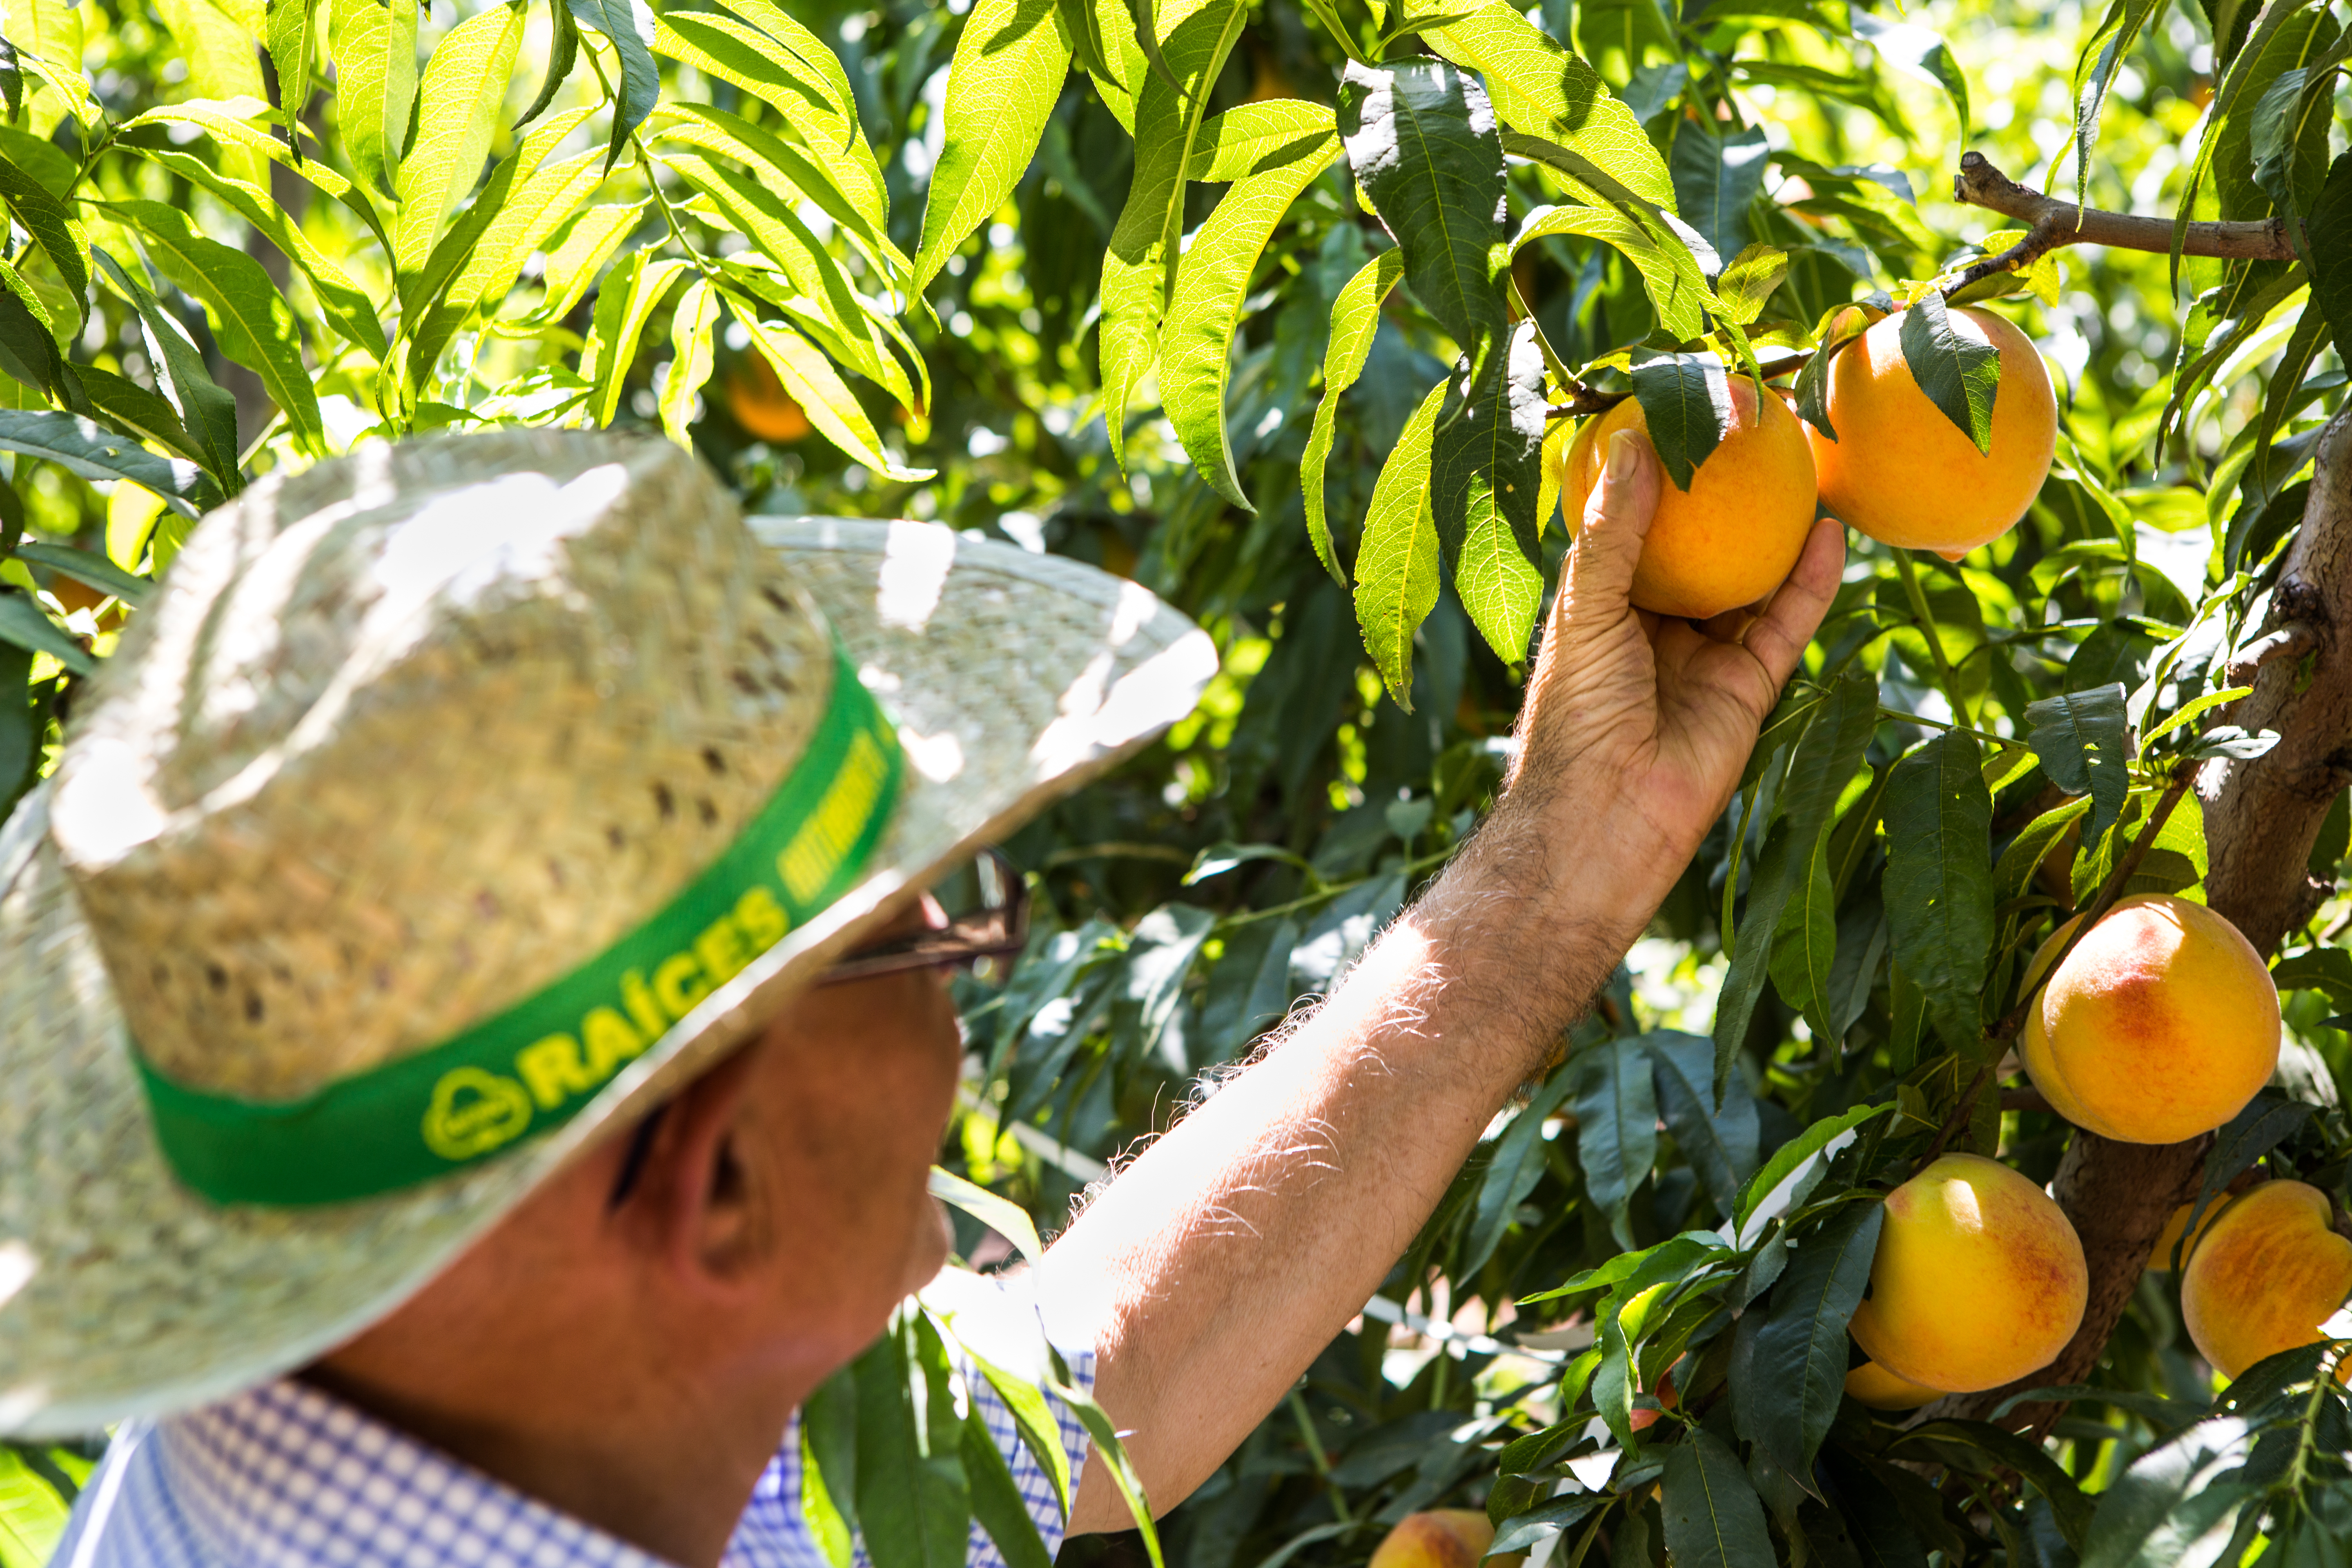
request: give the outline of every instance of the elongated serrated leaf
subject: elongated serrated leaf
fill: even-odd
[[[2036,1440],[1986,1422],[1944,1418],[1914,1427],[1904,1435],[1899,1447],[1926,1449],[1958,1468],[1983,1474],[2012,1472],[2026,1479],[2050,1502],[2056,1522],[2068,1545],[2081,1547],[2095,1504],[2065,1470]]]
[[[520,0],[509,0],[465,19],[442,37],[425,63],[418,88],[415,144],[399,163],[395,187],[401,205],[394,233],[394,262],[402,275],[419,271],[433,250],[449,211],[470,191],[480,175],[522,34],[524,12]]]
[[[719,266],[728,282],[764,301],[823,350],[828,358],[873,380],[908,408],[919,411],[928,391],[927,379],[919,390],[892,345],[921,370],[922,357],[894,321],[870,301],[856,298],[856,310],[845,309],[835,300],[814,300],[778,268],[761,265],[749,254],[727,258]]]
[[[1476,1200],[1456,1267],[1465,1277],[1476,1274],[1495,1254],[1517,1212],[1546,1171],[1543,1127],[1575,1085],[1571,1076],[1561,1072],[1542,1087],[1517,1114],[1496,1142]]]
[[[684,103],[663,106],[650,122],[660,140],[682,142],[744,163],[754,178],[782,197],[813,202],[888,277],[902,283],[910,278],[914,266],[889,239],[880,212],[854,195],[861,171],[835,149],[814,147],[806,140],[779,135],[775,127],[754,124],[741,117],[707,105]]]
[[[1448,389],[1443,382],[1432,388],[1404,426],[1380,471],[1369,506],[1356,562],[1355,608],[1367,649],[1392,700],[1410,712],[1412,638],[1437,599],[1440,555],[1429,499],[1432,440],[1436,416]]]
[[[1897,763],[1886,789],[1884,816],[1888,859],[1884,886],[1894,962],[1927,998],[1928,1015],[1939,1035],[1957,1050],[1975,1047],[1980,1032],[1980,1001],[1993,932],[1992,873],[1990,847],[1991,800],[1982,778],[1980,748],[1972,737],[1954,731],[1929,740]]]
[[[1992,412],[2000,380],[2000,354],[1983,331],[1965,311],[1948,311],[1940,296],[1931,289],[1902,314],[1898,335],[1906,363],[1923,393],[1982,452],[1990,452]]]
[[[39,542],[20,542],[15,552],[21,559],[43,564],[107,594],[135,605],[143,602],[154,585],[152,581],[128,574],[105,557],[68,546]]]
[[[1266,153],[1253,171],[1237,179],[1185,248],[1161,331],[1161,400],[1178,437],[1202,478],[1220,496],[1245,510],[1255,511],[1235,473],[1225,427],[1225,396],[1233,344],[1251,279],[1274,231],[1298,195],[1339,153],[1337,136],[1323,131]]]
[[[164,396],[98,365],[77,365],[72,372],[89,411],[136,437],[200,463],[207,461],[208,453],[185,428],[176,410]]]
[[[323,431],[312,374],[304,362],[292,310],[261,265],[241,251],[200,236],[184,211],[158,202],[136,201],[119,204],[110,209],[132,225],[158,268],[180,288],[204,303],[224,353],[255,372],[305,448],[323,456]]]
[[[1129,190],[1102,261],[1098,354],[1104,416],[1114,459],[1125,470],[1125,416],[1133,394],[1158,356],[1162,319],[1179,264],[1189,169],[1201,136],[1209,89],[1239,38],[1249,8],[1244,0],[1203,0],[1196,5],[1171,5],[1146,9],[1140,25],[1147,37],[1157,28],[1161,58],[1136,87],[1134,168]]]
[[[1286,153],[1304,140],[1337,134],[1336,116],[1328,106],[1295,99],[1277,99],[1240,104],[1203,120],[1185,175],[1190,181],[1234,182],[1260,168],[1270,156]]]
[[[1664,331],[1678,340],[1696,339],[1705,331],[1704,306],[1707,297],[1706,280],[1687,247],[1663,242],[1656,235],[1623,214],[1605,207],[1560,205],[1538,208],[1528,214],[1512,243],[1514,250],[1545,235],[1575,235],[1601,240],[1620,251],[1637,270]]]
[[[1906,73],[1940,87],[1951,102],[1962,142],[1969,139],[1971,125],[1969,91],[1965,73],[1943,38],[1921,22],[1856,11],[1853,16],[1855,34],[1868,40],[1882,60]]]
[[[1781,914],[1770,953],[1769,974],[1781,997],[1802,1013],[1815,1037],[1836,1047],[1839,1036],[1832,1022],[1832,973],[1836,953],[1837,930],[1834,885],[1825,858],[1826,837],[1817,841],[1806,871]]]
[[[201,353],[178,319],[164,310],[142,280],[123,269],[108,252],[93,252],[100,272],[131,301],[141,321],[144,344],[163,388],[173,402],[185,427],[204,450],[200,460],[223,489],[232,493],[242,486],[237,468],[239,447],[235,397],[213,380]]]
[[[49,617],[31,596],[13,587],[0,587],[0,640],[32,651],[50,654],[71,673],[84,676],[95,670],[96,663],[79,643]]]
[[[1716,292],[1727,316],[1744,326],[1756,321],[1770,295],[1789,275],[1790,263],[1789,253],[1770,245],[1752,244],[1738,252],[1717,280]]]
[[[1403,272],[1402,252],[1392,247],[1377,254],[1343,286],[1333,303],[1323,371],[1324,391],[1315,413],[1301,462],[1303,508],[1311,544],[1325,570],[1344,585],[1345,580],[1331,544],[1325,503],[1325,475],[1335,432],[1339,396],[1361,376],[1381,320],[1381,306]]]
[[[1491,374],[1509,327],[1502,281],[1508,252],[1503,226],[1505,168],[1491,104],[1475,79],[1442,62],[1421,60],[1377,68],[1350,62],[1342,84],[1339,124],[1353,174],[1404,252],[1405,279],[1414,297],[1453,339],[1467,363],[1470,384],[1478,385]]]
[[[210,499],[195,464],[158,457],[85,418],[55,411],[0,408],[0,448],[56,463],[84,478],[100,480],[128,479],[163,498],[183,515],[193,519]]]
[[[1761,127],[1752,127],[1724,137],[1702,121],[1685,119],[1676,124],[1670,167],[1675,181],[1675,214],[1703,235],[1719,256],[1730,257],[1746,248],[1752,239],[1748,209],[1761,191],[1769,149]]]
[[[960,1447],[962,1467],[969,1484],[971,1511],[1009,1568],[1050,1568],[1053,1561],[1027,1509],[1020,1488],[988,1426],[982,1410],[975,1404],[967,1414]]]
[[[2097,141],[2105,102],[2116,76],[2145,26],[2162,9],[2164,0],[2116,0],[2082,53],[2075,70],[2074,91],[2075,107],[2074,139],[2077,170],[2077,199],[2087,203],[2089,163]]]
[[[0,199],[56,268],[79,307],[87,300],[89,289],[88,240],[62,203],[29,174],[4,156],[0,156]]]
[[[2352,151],[2337,155],[2305,222],[2313,303],[2326,315],[2339,355],[2352,354]]]
[[[1491,1554],[1504,1558],[1520,1552],[1576,1525],[1609,1502],[1607,1497],[1587,1494],[1559,1499],[1507,1518],[1499,1523]]]
[[[1631,109],[1613,97],[1591,65],[1528,21],[1525,13],[1500,0],[1411,0],[1404,12],[1406,18],[1449,17],[1443,25],[1417,28],[1423,41],[1452,63],[1479,73],[1502,121],[1515,131],[1559,141],[1644,201],[1671,207],[1675,195],[1667,169]]]
[[[1733,414],[1727,377],[1721,363],[1712,353],[1657,354],[1633,365],[1631,375],[1651,443],[1673,484],[1688,492],[1696,468],[1710,457],[1732,424]]]
[[[877,1568],[954,1568],[964,1560],[970,1516],[968,1486],[959,1457],[960,1433],[944,1445],[934,1443],[926,1430],[931,1424],[929,1373],[917,1335],[896,1324],[856,1361],[856,1507],[863,1542]]]
[[[1101,11],[1093,0],[1056,0],[1056,12],[1076,66],[1097,77],[1118,78],[1115,52],[1104,32]]]
[[[2253,1435],[2247,1421],[2237,1415],[2218,1415],[2203,1420],[2141,1454],[2100,1495],[2083,1543],[2083,1568],[2152,1568],[2182,1562],[2189,1549],[2202,1541],[2217,1545],[2229,1538],[2229,1516],[2260,1496],[2259,1489],[2230,1474],[2245,1463]]]
[[[548,59],[538,92],[513,124],[519,131],[546,110],[576,67],[580,46],[579,25],[570,8],[559,0],[550,0],[551,37]]]
[[[289,127],[298,125],[310,98],[312,80],[311,57],[318,0],[269,0],[266,7],[266,40],[277,82],[279,107]],[[299,161],[299,132],[289,133],[289,145]]]
[[[1761,1504],[1743,1466],[1731,1447],[1704,1428],[1691,1430],[1683,1441],[1667,1448],[1660,1495],[1665,1546],[1677,1568],[1772,1568],[1776,1559]]]
[[[660,84],[651,52],[649,34],[639,29],[651,19],[631,0],[564,0],[573,18],[579,25],[600,32],[616,50],[620,69],[604,168],[608,173],[637,127],[649,116],[659,99]]]
[[[701,386],[708,381],[714,363],[713,333],[719,319],[720,304],[717,292],[707,279],[696,278],[683,294],[672,318],[672,357],[657,409],[665,433],[680,447],[691,451],[693,445],[689,428]]]
[[[727,294],[727,304],[751,337],[752,344],[775,372],[786,394],[803,407],[813,426],[851,457],[881,476],[904,482],[918,482],[933,477],[934,470],[905,467],[888,457],[865,410],[829,363],[798,331],[780,321],[762,321],[755,302],[731,291]]]
[[[1622,1248],[1633,1246],[1629,1200],[1648,1175],[1655,1160],[1657,1111],[1652,1066],[1643,1044],[1636,1038],[1620,1037],[1586,1048],[1570,1065],[1575,1082],[1578,1156],[1591,1204],[1609,1217],[1612,1233]]]
[[[2118,816],[2129,787],[2128,715],[2124,687],[2120,684],[2063,694],[2034,702],[2027,707],[2028,742],[2053,784],[2070,795],[2088,795],[2094,803],[2094,816],[2086,829],[2086,842],[2095,842]]]
[[[597,426],[608,425],[615,416],[645,325],[665,294],[692,263],[675,257],[648,261],[645,250],[630,252],[606,274],[599,290],[589,353],[583,356],[582,374],[593,386],[586,406],[589,416]]]
[[[1716,1047],[1706,1037],[1663,1029],[1642,1037],[1653,1062],[1658,1105],[1675,1142],[1720,1213],[1727,1217],[1735,1211],[1740,1188],[1754,1171],[1759,1157],[1759,1126],[1756,1102],[1741,1082],[1715,1082]]]
[[[1810,1478],[1813,1458],[1836,1416],[1843,1393],[1847,1357],[1846,1324],[1865,1293],[1884,1214],[1882,1205],[1874,1202],[1843,1207],[1823,1226],[1795,1242],[1791,1261],[1773,1289],[1769,1313],[1755,1338],[1749,1369],[1763,1397],[1741,1400],[1751,1435],[1791,1478]]]
[[[1525,662],[1543,590],[1538,511],[1546,415],[1545,364],[1536,325],[1528,320],[1512,331],[1502,374],[1487,376],[1483,388],[1469,384],[1469,366],[1461,365],[1433,440],[1432,503],[1442,551],[1452,562],[1456,592],[1475,625],[1498,657],[1513,667]]]
[[[1894,1110],[1892,1102],[1853,1107],[1843,1114],[1816,1122],[1775,1150],[1743,1187],[1733,1216],[1742,1235],[1748,1234],[1750,1221],[1775,1193],[1802,1165],[1864,1122]],[[1811,1180],[1799,1180],[1780,1206],[1784,1210],[1801,1204],[1822,1173],[1818,1164]]]

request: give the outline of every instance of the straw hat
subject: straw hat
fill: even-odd
[[[1138,586],[1082,566],[910,522],[740,519],[733,500],[693,458],[660,439],[524,430],[377,447],[253,489],[205,521],[83,700],[58,771],[0,832],[0,1433],[59,1436],[205,1401],[300,1365],[384,1315],[567,1160],[715,1061],[932,878],[1182,717],[1216,666],[1207,637]]]

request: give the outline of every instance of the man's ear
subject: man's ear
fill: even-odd
[[[633,1228],[650,1229],[644,1237],[680,1277],[729,1290],[773,1249],[771,1173],[758,1156],[758,1141],[743,1124],[755,1044],[693,1080],[666,1107],[636,1184],[615,1218]]]

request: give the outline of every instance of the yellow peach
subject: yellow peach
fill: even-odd
[[[2330,1202],[2323,1193],[2304,1183],[2279,1179],[2256,1185],[2231,1203],[2206,1229],[2182,1275],[2182,1311],[2192,1340],[2206,1361],[2225,1376],[2234,1378],[2264,1357],[2322,1339],[2321,1326],[2352,1294],[2352,1242],[2333,1231]]]
[[[1849,1370],[1844,1382],[1845,1393],[1865,1405],[1881,1410],[1912,1409],[1941,1396],[1944,1391],[1906,1380],[1874,1362],[1865,1362]]]
[[[2143,895],[2121,900],[2067,953],[2038,999],[2020,1040],[2021,1058],[2034,1086],[2067,1121],[2113,1141],[2153,1144],[2175,1143],[2224,1124],[2244,1106],[2274,1072],[2282,1037],[2276,988],[2256,951],[2229,921],[2204,907],[2169,895]],[[2029,971],[2033,976],[2044,970],[2081,916],[2045,941]]]
[[[1815,518],[1815,479],[1801,426],[1777,395],[1758,400],[1752,382],[1736,374],[1729,381],[1734,416],[1731,428],[1711,454],[1694,469],[1687,491],[1662,472],[1659,502],[1637,566],[1630,600],[1636,607],[1659,614],[1702,619],[1761,600],[1777,589],[1797,562]],[[1571,536],[1580,529],[1584,507],[1598,485],[1610,436],[1622,429],[1646,434],[1646,420],[1637,400],[1629,397],[1580,430],[1568,453],[1561,485],[1561,510]]]
[[[1491,1546],[1496,1532],[1485,1513],[1471,1510],[1441,1509],[1412,1513],[1396,1524],[1373,1552],[1369,1568],[1475,1568]],[[1517,1563],[1525,1561],[1522,1553],[1496,1560],[1500,1563]]]
[[[2000,353],[2000,374],[1992,408],[1990,452],[1983,452],[1921,391],[1904,357],[1900,337],[1905,312],[1882,318],[1835,355],[1829,366],[1825,407],[1836,439],[1807,425],[1822,502],[1832,515],[1874,539],[1894,545],[1934,551],[1954,560],[2006,531],[2025,513],[2043,482],[2053,457],[2057,410],[2049,374],[2030,340],[2011,322],[1991,312],[1969,306],[1953,313],[1973,321]]]
[[[2147,1267],[2150,1270],[2164,1272],[2172,1270],[2176,1246],[2179,1244],[2195,1205],[2193,1202],[2178,1206],[2152,1248]],[[2194,1233],[2179,1251],[2184,1263],[2210,1230],[2229,1199],[2224,1194],[2209,1205]]]
[[[2087,1271],[2079,1237],[2056,1204],[2028,1179],[1988,1158],[1958,1153],[1943,1155],[1888,1195],[1867,1295],[1850,1321],[1851,1334],[1872,1359],[1906,1382],[1958,1393],[1994,1387],[2045,1366],[2076,1331],[2087,1302]]]

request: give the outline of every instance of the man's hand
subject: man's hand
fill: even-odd
[[[1620,436],[1568,565],[1520,725],[1521,749],[1502,804],[1441,879],[1388,929],[1330,998],[1126,1169],[1044,1258],[1042,1300],[1063,1336],[1097,1346],[1098,1399],[1120,1428],[1156,1510],[1172,1507],[1215,1468],[1379,1287],[1514,1088],[1533,1074],[1646,922],[1727,801],[1762,721],[1837,587],[1843,537],[1833,523],[1817,529],[1790,580],[1753,624],[1694,627],[1639,616],[1627,595],[1662,479],[1645,441]],[[1120,1528],[1125,1511],[1096,1459],[1077,1498],[1074,1531]]]
[[[1596,850],[1630,868],[1649,868],[1657,885],[1641,917],[1659,902],[1727,804],[1759,730],[1839,586],[1844,551],[1841,526],[1827,519],[1816,525],[1789,581],[1756,615],[1736,610],[1701,627],[1633,610],[1627,599],[1664,478],[1648,441],[1635,432],[1618,432],[1610,439],[1606,463],[1570,555],[1517,731],[1520,743],[1502,811],[1554,820],[1589,876]]]

